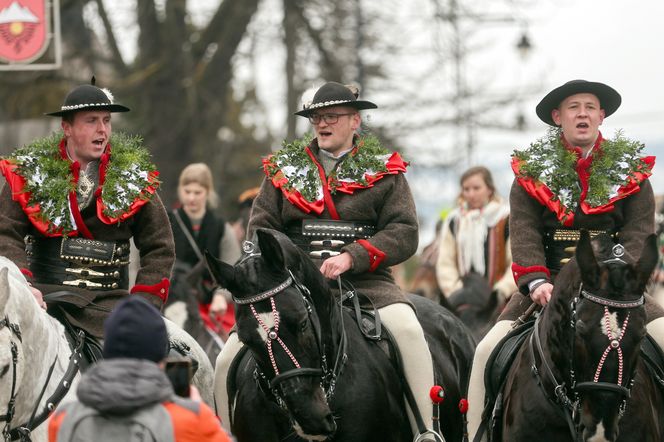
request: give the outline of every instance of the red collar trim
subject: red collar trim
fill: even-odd
[[[331,195],[328,182],[325,173],[324,169],[318,161],[311,151],[308,145],[305,149],[305,151],[317,168],[322,185],[323,194],[323,198],[325,205],[329,212],[332,219],[339,220],[340,218],[338,214]]]
[[[518,183],[528,194],[555,214],[558,220],[564,225],[568,227],[573,225],[574,221],[574,213],[560,203],[559,199],[554,199],[553,192],[545,185],[539,181],[529,177],[527,178],[519,177],[519,173],[521,162],[513,156],[511,166],[515,174]],[[583,213],[588,214],[597,214],[611,212],[614,208],[614,203],[635,193],[640,190],[640,183],[652,175],[652,169],[655,163],[655,156],[647,156],[641,158],[643,165],[640,171],[634,171],[634,177],[630,178],[627,184],[619,188],[616,196],[612,198],[604,205],[595,207],[590,207],[585,200],[585,196],[587,193],[587,175],[584,185],[584,191],[582,195],[582,200],[579,206]]]
[[[31,193],[23,190],[26,184],[26,180],[16,172],[17,165],[6,159],[0,159],[0,170],[12,191],[12,199],[18,203],[34,227],[43,235],[49,237],[62,237],[62,229],[50,231],[52,224],[42,219],[40,204],[29,205]],[[111,147],[110,142],[100,160],[99,185],[95,195],[97,207],[97,217],[106,224],[115,224],[132,217],[139,211],[141,207],[148,203],[151,198],[147,198],[147,194],[154,195],[158,187],[158,172],[151,173],[149,177],[150,185],[145,188],[137,199],[130,205],[129,210],[117,217],[110,217],[104,214],[105,206],[101,198],[102,187],[105,181],[106,173],[111,157]],[[78,228],[68,233],[68,237],[81,235],[92,240],[92,234],[84,223],[79,210],[75,191],[69,194],[70,209]],[[63,159],[70,162],[70,169],[74,183],[78,183],[80,171],[80,164],[76,161],[72,161],[67,154],[64,137],[59,144],[59,150]]]
[[[326,180],[322,167],[316,159],[308,146],[305,150],[318,169],[323,185],[323,198],[319,200],[312,202],[307,201],[295,188],[287,189],[286,185],[289,181],[280,169],[272,178],[271,181],[274,187],[280,189],[287,200],[292,204],[305,213],[314,213],[320,215],[327,208],[331,215],[334,219],[339,219],[334,204],[331,193],[331,184]],[[365,175],[367,184],[362,184],[358,182],[335,182],[336,187],[335,191],[347,194],[352,194],[357,190],[373,187],[374,183],[378,181],[387,175],[393,175],[406,172],[408,163],[403,160],[397,152],[394,152],[386,162],[386,166],[387,170],[373,175]],[[268,167],[272,165],[271,155],[262,160],[264,172],[268,177],[270,176]],[[356,146],[349,154],[355,154],[360,146]],[[336,214],[337,218],[332,214]]]

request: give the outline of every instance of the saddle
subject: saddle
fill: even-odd
[[[66,332],[65,334],[72,350],[74,350],[79,339],[83,338],[83,345],[81,350],[82,358],[80,362],[81,372],[85,372],[87,368],[103,358],[102,351],[102,342],[82,329],[74,326],[68,321],[63,309],[65,304],[76,305],[67,301],[65,295],[71,295],[71,292],[65,291],[59,291],[50,293],[44,295],[44,300],[49,302],[49,314],[54,317],[63,324]],[[198,368],[199,364],[197,360],[186,343],[173,341],[169,339],[169,352],[168,357],[179,359],[184,357],[190,359],[192,368],[191,375],[193,378]],[[102,306],[97,306],[97,308],[102,308]]]
[[[65,314],[62,304],[66,302],[59,297],[70,292],[55,292],[44,295],[44,300],[51,304],[48,313],[59,321],[65,328],[65,335],[72,351],[75,349],[79,340],[83,340],[81,351],[80,369],[84,373],[89,367],[102,358],[102,346],[99,340],[98,340],[84,330],[74,326],[70,323]]]

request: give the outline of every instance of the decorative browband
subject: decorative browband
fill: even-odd
[[[638,307],[644,304],[645,300],[644,295],[634,300],[623,301],[619,300],[614,300],[602,297],[592,294],[587,291],[582,289],[580,292],[582,296],[595,303],[609,307],[617,308],[622,309],[626,309]]]
[[[293,282],[293,279],[290,275],[284,282],[277,286],[269,290],[253,296],[246,298],[240,298],[233,296],[233,301],[238,304],[244,305],[259,302],[263,300],[268,299],[276,295],[290,286]]]

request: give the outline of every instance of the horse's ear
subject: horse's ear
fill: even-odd
[[[589,231],[581,229],[580,239],[577,243],[575,253],[577,263],[580,269],[583,282],[587,285],[594,287],[598,282],[600,272],[600,268],[595,257],[591,242]]]
[[[651,234],[645,240],[641,255],[636,265],[636,267],[638,274],[639,284],[645,287],[659,259],[659,254],[657,244],[657,237],[655,234]]]
[[[264,261],[275,270],[282,270],[286,268],[286,263],[283,249],[280,243],[270,230],[266,229],[258,229],[256,232],[259,248]]]
[[[233,284],[234,278],[234,267],[216,258],[208,250],[204,250],[207,266],[215,281],[223,288],[229,288]]]
[[[6,267],[3,267],[0,271],[0,311],[4,312],[8,301],[10,292],[8,271],[10,270]]]

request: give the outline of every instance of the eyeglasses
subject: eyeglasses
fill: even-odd
[[[321,119],[327,124],[333,124],[337,123],[339,116],[346,116],[353,115],[356,113],[337,113],[317,114],[313,114],[308,117],[311,124],[316,125],[320,123]]]

